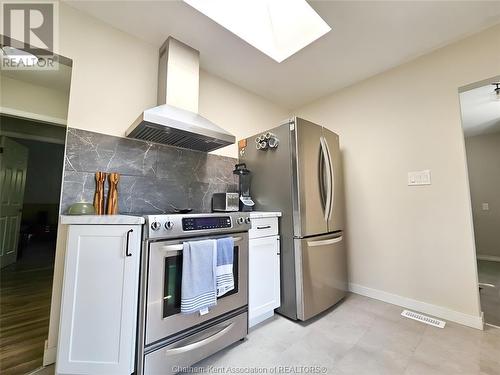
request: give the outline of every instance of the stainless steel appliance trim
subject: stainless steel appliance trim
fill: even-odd
[[[137,345],[136,360],[137,374],[143,375],[144,365],[144,355],[146,320],[146,312],[147,282],[148,273],[147,270],[147,263],[149,245],[148,241],[143,241],[142,246],[140,268],[139,300],[138,313]]]
[[[329,182],[330,190],[329,188],[330,194],[329,192],[330,198],[329,212],[326,220],[330,220],[333,212],[333,207],[335,199],[335,176],[334,167],[331,156],[330,150],[327,139],[323,136],[323,139],[326,150],[326,153],[328,157],[329,174],[330,176]]]
[[[299,178],[299,168],[297,160],[297,130],[295,125],[296,123],[296,117],[290,120],[290,140],[291,162],[292,182],[291,180],[292,190],[293,222],[293,233],[296,235],[300,235],[301,231],[301,218],[300,205],[299,201],[300,199]]]
[[[164,345],[147,352],[144,357],[143,374],[137,375],[168,375],[176,373],[185,367],[190,366],[199,361],[230,345],[240,339],[244,338],[248,333],[248,313],[245,311],[235,315],[229,314],[224,316],[215,322],[206,323],[188,332],[184,335],[163,343]]]
[[[295,271],[295,278],[296,310],[296,319],[300,319],[303,320],[304,314],[303,280],[302,257],[302,239],[294,238],[292,243],[294,249]]]
[[[328,240],[311,241],[307,241],[307,245],[310,247],[322,246],[326,245],[333,244],[340,242],[343,240],[343,236],[339,236],[339,237]]]
[[[325,138],[322,135],[320,138],[320,143],[321,151],[323,156],[322,161],[326,164],[327,180],[326,179],[327,185],[327,189],[326,200],[324,210],[324,216],[325,222],[329,217],[331,212],[332,196],[332,182],[331,163]]]
[[[294,170],[298,188],[296,200],[298,205],[297,209],[300,216],[295,218],[299,222],[294,222],[295,231],[294,235],[303,237],[328,233],[326,216],[324,214],[323,205],[320,193],[320,184],[318,171],[319,159],[321,159],[321,138],[323,135],[323,127],[300,118],[296,118],[297,122],[295,128],[295,154],[293,157],[296,167]],[[329,172],[326,167],[325,173],[329,174]],[[326,157],[325,163],[329,162]]]
[[[181,251],[163,251],[164,247],[180,245],[185,239],[174,239],[152,242],[148,240],[148,255],[146,268],[147,276],[147,286],[145,303],[147,307],[145,315],[146,324],[144,344],[148,346],[158,341],[205,322],[248,304],[248,232],[240,232],[237,237],[242,239],[235,244],[239,250],[238,265],[238,292],[218,299],[217,305],[210,309],[209,313],[201,316],[197,313],[189,314],[176,314],[163,318],[163,290],[165,274],[163,267],[165,258],[174,256]],[[212,235],[193,236],[189,239],[197,240],[222,238],[226,236],[213,231]]]
[[[173,353],[184,353],[190,350],[196,349],[216,340],[223,335],[235,325],[234,323],[230,323],[208,337],[190,344],[179,347],[171,348],[173,349],[168,349],[168,352]]]
[[[180,245],[173,245],[163,246],[161,249],[168,252],[175,251],[182,251],[183,249],[183,244],[178,244]],[[242,239],[242,237],[232,237],[234,242],[236,243],[241,241]]]
[[[146,355],[164,347],[169,346],[177,342],[180,342],[187,338],[203,331],[209,328],[219,325],[240,315],[248,313],[248,306],[244,306],[239,308],[205,322],[195,327],[192,327],[149,345],[145,348],[144,353]]]
[[[278,126],[268,130],[280,139],[279,147],[269,152],[262,152],[253,147],[247,147],[245,152],[239,154],[239,162],[246,163],[248,169],[256,171],[252,177],[252,195],[255,200],[254,210],[265,211],[281,211],[280,228],[281,244],[280,267],[282,271],[280,284],[281,288],[281,302],[278,312],[292,319],[296,319],[295,263],[293,242],[294,226],[298,219],[294,210],[297,206],[296,195],[295,163],[292,157],[292,148],[295,142],[293,133],[296,128],[293,118],[284,121]],[[253,145],[260,133],[247,138],[247,144]],[[283,181],[278,184],[270,184],[270,181]],[[258,224],[255,222],[254,228]],[[261,230],[255,232],[265,232]]]
[[[302,283],[301,286],[301,298],[298,302],[298,318],[301,320],[306,320],[316,315],[332,306],[345,296],[347,288],[346,265],[346,257],[345,248],[343,244],[343,232],[338,232],[317,236],[315,238],[301,239],[295,239],[295,247],[300,250],[301,274]]]
[[[237,233],[249,230],[251,227],[251,223],[248,224],[249,212],[216,212],[207,214],[191,214],[193,213],[179,215],[177,214],[169,214],[147,215],[144,230],[144,238],[150,241],[163,241],[170,239],[190,238],[205,235]],[[183,230],[182,220],[189,218],[209,218],[216,218],[229,217],[231,221],[231,226],[223,228],[210,228],[195,230]],[[169,231],[165,227],[165,223],[169,221],[174,224]],[[159,229],[157,230],[152,229],[151,225],[157,221]]]

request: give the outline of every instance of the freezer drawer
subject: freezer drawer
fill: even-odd
[[[181,371],[185,367],[190,366],[243,338],[247,335],[248,314],[245,312],[232,318],[211,326],[162,348],[156,350],[150,353],[145,355],[144,375],[167,375],[174,374]]]
[[[298,272],[297,283],[298,319],[302,320],[306,320],[316,315],[332,306],[339,301],[345,296],[347,289],[347,274],[346,255],[342,232],[338,232],[333,234],[312,237],[304,239],[295,239],[295,246],[298,253],[296,259]]]

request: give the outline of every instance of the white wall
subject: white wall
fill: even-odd
[[[14,113],[9,110],[21,111],[30,115],[34,114],[39,116],[28,116],[30,118],[37,118],[41,117],[52,118],[62,123],[66,121],[68,106],[68,93],[61,90],[56,90],[9,77],[4,74],[0,74],[0,86],[1,90],[0,95],[0,107],[8,113]]]
[[[126,130],[143,110],[156,105],[157,93],[158,46],[154,46],[111,27],[61,2],[60,7],[60,54],[73,59],[73,66],[68,119],[68,126],[81,129],[117,136],[124,136]],[[239,139],[274,126],[289,115],[289,111],[222,79],[202,71],[200,77],[199,113],[231,132]],[[215,153],[237,157],[237,146],[232,145]]]
[[[202,71],[200,78],[200,95],[199,110],[202,115],[235,135],[237,140],[244,138],[273,127],[277,126],[284,120],[289,117],[289,111],[270,102],[231,83],[220,78]],[[238,157],[237,143],[214,152],[225,156]]]
[[[461,127],[458,87],[500,74],[500,25],[485,31],[345,89],[300,108],[296,113],[308,119],[325,125],[340,134],[344,158],[350,283],[359,290],[384,292],[386,296],[398,296],[444,309],[450,317],[455,312],[474,317],[480,316],[470,202],[466,171],[464,142]],[[432,186],[407,187],[407,171],[432,169]]]
[[[466,147],[469,179],[472,202],[476,246],[477,256],[492,256],[500,259],[500,148],[500,133],[494,133],[465,138]],[[482,203],[488,203],[490,210],[482,210]]]

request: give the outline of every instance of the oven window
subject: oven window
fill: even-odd
[[[180,255],[167,257],[165,259],[165,270],[163,304],[163,317],[174,315],[180,312],[181,294],[180,296],[181,286],[182,264],[182,256]]]
[[[180,313],[181,297],[182,265],[182,252],[179,252],[178,255],[166,257],[164,267],[163,310],[163,318],[165,318]],[[234,252],[233,263],[234,289],[219,298],[222,299],[238,292],[238,260],[238,247],[234,246]]]

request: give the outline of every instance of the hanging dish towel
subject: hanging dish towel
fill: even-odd
[[[181,312],[186,314],[200,311],[201,314],[208,312],[208,308],[216,305],[216,272],[217,250],[215,240],[204,240],[202,241],[191,241],[183,243],[183,264],[181,286]]]
[[[217,258],[216,275],[217,297],[219,297],[234,289],[233,260],[233,255],[234,241],[232,237],[217,239]]]

